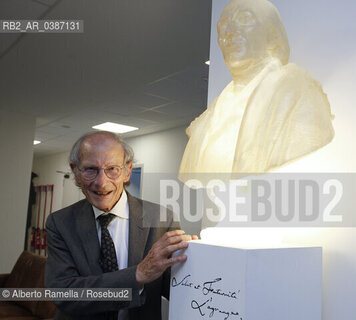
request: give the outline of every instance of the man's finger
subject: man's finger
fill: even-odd
[[[193,240],[193,236],[189,235],[183,235],[182,237],[182,241],[188,241]]]
[[[192,237],[189,235],[181,234],[174,236],[168,237],[167,239],[167,232],[161,239],[154,244],[152,248],[158,251],[161,251],[165,256],[165,252],[164,249],[168,247],[182,242],[186,242],[192,240]],[[179,230],[174,230],[177,231]]]
[[[177,244],[168,246],[165,250],[165,255],[168,256],[172,254],[173,253],[178,250],[185,249],[188,247],[188,243],[184,241],[181,242]]]
[[[179,255],[181,256],[172,257],[168,259],[167,263],[167,267],[170,267],[176,263],[183,262],[185,262],[187,260],[187,256],[185,255]]]
[[[189,235],[177,235],[179,236],[174,236],[167,239],[166,242],[169,245],[173,245],[182,241],[187,241],[191,240],[191,236]]]
[[[171,230],[173,231],[166,232],[163,237],[165,239],[167,239],[171,237],[185,234],[186,233],[182,230]]]

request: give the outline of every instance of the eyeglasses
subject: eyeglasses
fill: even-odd
[[[81,169],[79,167],[78,169],[81,173],[82,176],[84,180],[90,181],[95,179],[98,175],[100,170],[104,170],[104,171],[106,175],[109,179],[114,179],[119,178],[122,172],[122,169],[126,166],[122,165],[124,166],[111,166],[106,168],[92,167],[85,167]]]

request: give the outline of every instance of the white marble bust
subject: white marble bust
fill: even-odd
[[[196,178],[201,173],[238,173],[244,175],[251,173],[263,173],[280,167],[314,151],[329,143],[333,138],[332,116],[328,100],[319,83],[307,72],[293,63],[288,63],[289,55],[289,46],[286,33],[277,9],[268,0],[233,0],[224,9],[218,23],[219,44],[223,54],[225,63],[232,75],[232,80],[204,113],[194,120],[186,130],[189,139],[180,166],[179,179],[185,182],[189,179]]]

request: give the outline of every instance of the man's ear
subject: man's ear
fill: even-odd
[[[77,171],[78,173],[77,167],[74,163],[70,163],[70,167],[74,175],[74,177],[75,181],[78,186],[80,185],[80,181],[78,177],[77,176]]]
[[[70,165],[70,167],[73,173],[76,173],[74,171],[76,167],[76,165],[75,164],[71,162]]]
[[[130,177],[132,170],[133,165],[131,161],[129,164],[125,166],[124,175],[125,173],[124,182],[124,183],[128,182],[130,179]]]

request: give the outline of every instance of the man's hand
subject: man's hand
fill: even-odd
[[[146,283],[151,282],[160,277],[167,268],[178,262],[182,262],[186,261],[187,257],[186,255],[181,255],[176,257],[172,257],[173,253],[178,250],[187,248],[188,244],[186,241],[199,239],[195,236],[185,235],[184,230],[173,230],[165,233],[152,247],[147,255],[142,262],[138,264],[136,272],[136,280],[141,287]]]

